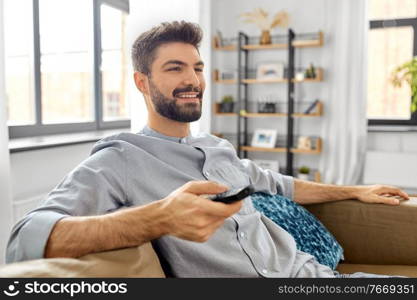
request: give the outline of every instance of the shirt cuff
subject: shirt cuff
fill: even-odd
[[[294,193],[294,179],[292,176],[282,175],[281,174],[282,186],[282,194],[283,196],[292,200],[295,200],[293,199]]]
[[[67,215],[52,211],[39,211],[32,214],[32,216],[28,215],[30,219],[20,230],[17,237],[17,243],[15,243],[14,256],[14,261],[20,261],[44,258],[44,251],[51,232],[55,224],[61,219],[68,216]]]

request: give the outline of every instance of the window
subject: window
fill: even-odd
[[[417,113],[411,113],[411,91],[410,86],[406,83],[402,84],[402,88],[394,87],[390,80],[393,70],[397,67],[412,59],[417,53],[417,0],[369,0],[369,11],[370,27],[368,43],[368,93],[367,114],[370,125],[417,125]]]
[[[129,110],[126,94],[127,51],[126,46],[126,21],[129,7],[127,0],[4,0],[5,18],[6,86],[6,95],[9,132],[10,138],[126,127],[130,127]]]

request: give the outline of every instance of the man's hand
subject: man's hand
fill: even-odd
[[[404,200],[408,200],[409,198],[408,194],[397,188],[392,186],[380,185],[373,185],[369,186],[359,186],[356,196],[357,199],[363,202],[370,203],[380,203],[392,205],[398,205],[400,202],[399,197]]]
[[[223,224],[224,220],[239,211],[242,205],[242,200],[231,204],[226,204],[210,200],[201,196],[205,194],[215,194],[227,191],[229,187],[210,181],[191,181],[182,186],[160,201],[164,216],[161,221],[162,225],[165,229],[165,234],[170,234],[183,239],[199,242],[206,242],[214,232]]]

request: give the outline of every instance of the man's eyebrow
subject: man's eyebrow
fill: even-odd
[[[162,65],[162,67],[166,67],[165,66],[170,64],[181,65],[186,65],[186,63],[182,61],[178,60],[170,60],[166,62]],[[193,65],[195,66],[204,66],[204,62],[202,61],[198,61],[198,62]]]

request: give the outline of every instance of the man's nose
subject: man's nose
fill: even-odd
[[[199,87],[200,85],[200,81],[198,75],[195,70],[190,70],[190,71],[186,73],[186,75],[184,79],[184,85],[191,85],[195,87]]]

